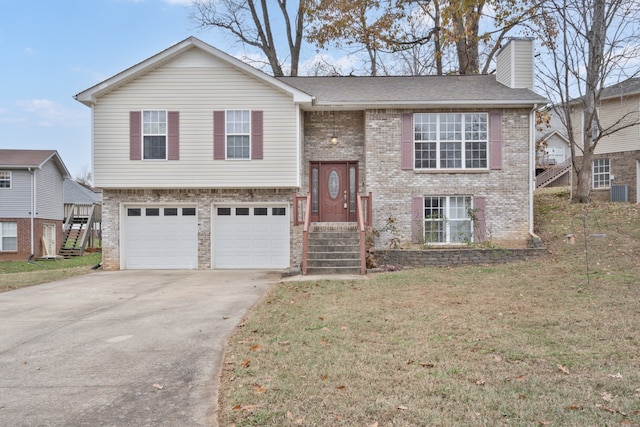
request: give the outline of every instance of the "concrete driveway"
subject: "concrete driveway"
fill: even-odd
[[[2,293],[0,299],[0,425],[12,426],[216,426],[218,378],[225,340],[251,308],[279,278],[278,273],[258,271],[120,271],[116,272],[99,272],[58,282]]]

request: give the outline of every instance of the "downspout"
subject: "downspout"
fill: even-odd
[[[530,113],[530,147],[529,188],[529,235],[535,239],[540,239],[534,232],[534,192],[536,183],[535,174],[535,159],[536,151],[535,128],[535,113],[537,109],[537,104],[534,105]]]
[[[30,217],[30,255],[29,260],[34,256],[34,239],[35,227],[34,223],[35,207],[35,180],[34,171],[30,166],[28,169],[30,173],[31,184]]]

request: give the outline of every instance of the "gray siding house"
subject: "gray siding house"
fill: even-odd
[[[525,246],[533,231],[533,199],[535,159],[534,109],[547,101],[533,92],[533,41],[522,39],[512,40],[499,55],[497,75],[398,77],[299,77],[273,78],[192,37],[82,92],[74,98],[92,108],[94,185],[103,190],[103,267],[109,269],[179,268],[184,269],[268,268],[272,269],[311,268],[311,254],[332,253],[333,258],[342,259],[350,240],[342,234],[319,250],[311,235],[314,231],[336,233],[356,230],[353,246],[362,253],[364,228],[381,231],[374,245],[381,249],[393,244],[448,247],[487,242],[513,247]],[[365,270],[361,261],[355,271]]]
[[[62,226],[64,213],[63,198],[63,180],[69,177],[69,173],[57,152],[53,150],[19,150],[1,149],[0,154],[0,260],[26,260],[30,257],[54,257],[57,253],[58,247],[62,240]]]

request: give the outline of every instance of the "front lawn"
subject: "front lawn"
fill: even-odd
[[[640,299],[637,294],[640,280],[640,210],[637,205],[607,203],[587,206],[569,204],[564,194],[536,196],[538,231],[551,253],[534,261],[501,265],[418,269],[372,275],[368,281],[283,282],[276,285],[229,340],[223,367],[220,395],[220,425],[255,426],[461,426],[465,425],[556,426],[640,425]],[[575,234],[576,244],[566,244],[566,234]]]
[[[26,262],[28,261],[0,261],[0,292],[6,291],[19,288],[63,279],[92,272],[91,268],[101,262],[102,253],[94,253],[84,256],[65,259]]]

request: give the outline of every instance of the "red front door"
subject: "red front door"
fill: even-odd
[[[355,162],[323,162],[321,163],[312,163],[311,186],[313,208],[312,213],[312,220],[323,222],[344,222],[355,221],[355,203],[357,179],[357,167]]]

